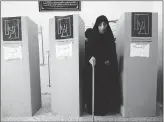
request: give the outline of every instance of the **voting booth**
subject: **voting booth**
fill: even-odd
[[[142,12],[127,12],[122,15],[117,24],[116,35],[117,54],[118,58],[120,75],[121,83],[122,83],[123,101],[121,109],[122,116],[125,117],[151,117],[156,116],[156,105],[157,83],[157,77],[158,43],[158,14],[156,13]]]
[[[50,19],[49,25],[50,41],[50,62],[51,84],[51,109],[52,113],[53,113],[64,116],[71,116],[78,117],[81,115],[82,111],[82,72],[84,67],[85,61],[85,34],[84,36],[85,29],[84,22],[79,15],[69,15],[65,16],[55,16],[54,18]]]
[[[2,65],[1,72],[1,104],[2,112],[3,116],[31,116],[35,114],[41,107],[41,98],[40,75],[39,55],[38,36],[38,29],[37,24],[36,24],[31,20],[27,17],[26,17],[20,16],[22,17],[6,17],[2,18],[2,27],[1,50],[1,67]]]

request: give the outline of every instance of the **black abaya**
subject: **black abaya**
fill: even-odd
[[[114,112],[114,110],[119,109],[119,99],[117,99],[121,96],[118,93],[120,92],[117,77],[117,60],[115,44],[112,32],[107,31],[106,34],[100,34],[94,29],[97,27],[93,28],[92,38],[90,38],[88,45],[88,55],[89,53],[88,60],[89,63],[89,60],[92,56],[96,58],[95,72],[95,115],[104,115],[110,112]],[[91,64],[90,64],[87,69],[87,94],[88,92],[87,99],[87,106],[90,114],[91,112],[92,114],[92,68]],[[101,22],[97,20],[95,26],[99,24],[97,23]],[[104,63],[109,60],[109,64]],[[106,21],[108,20],[104,20],[102,21]],[[110,29],[109,25],[108,28],[109,29]]]

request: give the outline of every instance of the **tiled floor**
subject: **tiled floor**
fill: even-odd
[[[77,118],[79,117],[65,117],[56,115],[51,113],[51,99],[50,94],[46,94],[42,95],[42,108],[32,117],[4,117],[2,118],[2,122],[5,121],[13,121],[11,122],[18,121],[80,121],[78,122],[84,121],[89,122],[87,121],[92,121],[92,116],[87,114],[86,112],[83,117]],[[121,121],[136,122],[162,122],[163,118],[162,108],[159,108],[158,106],[158,113],[157,117],[152,117],[136,118],[124,118],[120,116],[122,115],[118,115],[112,116],[110,115],[102,117],[98,116],[95,116],[95,122],[101,121],[112,122],[117,122]]]

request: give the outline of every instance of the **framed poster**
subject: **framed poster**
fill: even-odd
[[[131,32],[132,33],[132,37],[152,37],[152,13],[148,12],[132,12],[132,23],[131,21],[132,25]]]
[[[5,17],[7,18],[2,18],[3,35],[3,40],[6,41],[22,41],[22,36],[21,21],[21,17]]]
[[[48,11],[81,11],[81,1],[38,1],[39,3],[39,12]]]
[[[56,31],[55,30],[56,39],[66,39],[73,38],[73,15],[69,15],[67,16],[55,16],[55,29]]]

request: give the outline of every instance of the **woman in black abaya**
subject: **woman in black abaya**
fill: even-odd
[[[95,106],[94,111],[95,109],[95,115],[99,115],[99,116],[108,114],[110,112],[115,112],[119,111],[120,106],[120,92],[119,85],[117,79],[118,66],[117,61],[116,51],[116,47],[113,34],[109,25],[108,20],[104,15],[98,17],[92,31],[92,35],[89,41],[88,42],[88,61],[92,64],[94,63],[94,60],[96,60],[95,71]],[[87,91],[88,95],[87,96],[87,107],[90,114],[92,113],[92,72],[91,74],[92,68],[91,64],[88,68],[87,73],[88,71]]]

